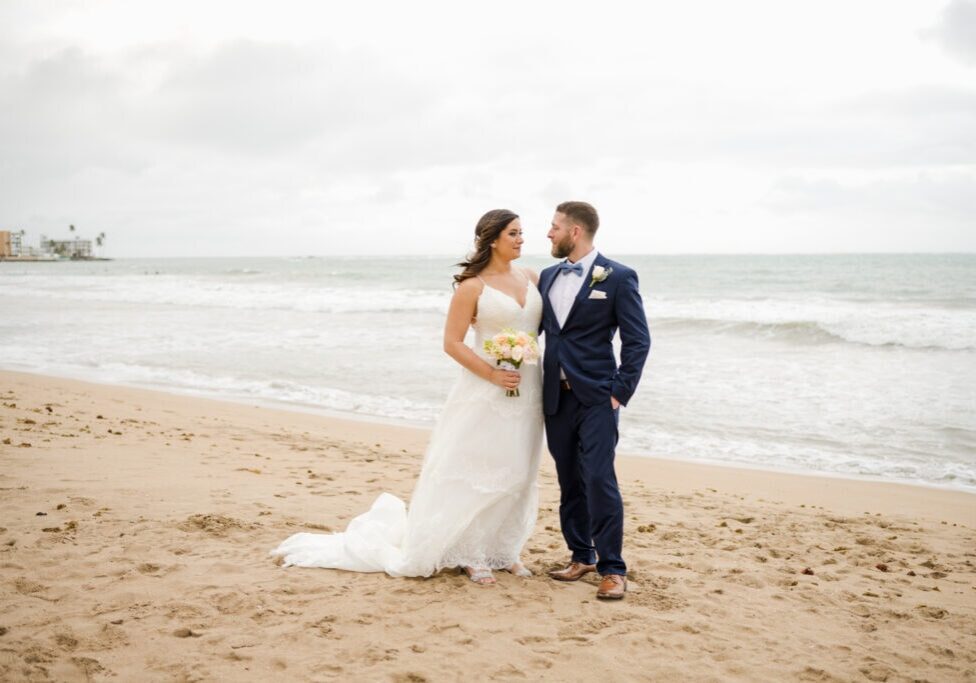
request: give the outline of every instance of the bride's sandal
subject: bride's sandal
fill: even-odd
[[[529,577],[533,576],[532,571],[528,569],[525,565],[520,562],[516,562],[510,566],[507,570],[514,575],[521,577]]]
[[[496,580],[493,575],[491,570],[487,568],[466,567],[461,568],[471,581],[479,585],[491,585],[496,583]]]

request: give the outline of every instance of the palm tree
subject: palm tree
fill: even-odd
[[[74,231],[75,233],[75,227],[72,223],[70,226],[69,224],[69,231],[73,233]]]
[[[96,244],[99,248],[102,246],[106,236],[104,232],[101,232],[96,238]]]

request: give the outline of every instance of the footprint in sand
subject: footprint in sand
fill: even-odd
[[[810,682],[831,682],[844,680],[832,675],[823,669],[807,666],[805,669],[798,673],[797,678],[799,681]]]
[[[337,619],[334,615],[329,615],[309,624],[316,635],[331,639],[342,639],[342,636],[336,633],[334,625]]]
[[[217,536],[223,536],[236,529],[245,530],[252,530],[257,528],[258,524],[247,523],[237,519],[217,514],[195,514],[189,516],[186,520],[178,525],[180,529],[188,532],[197,531],[202,531]]]
[[[97,676],[113,676],[116,674],[105,668],[96,658],[80,656],[71,658],[72,663],[82,671],[86,680],[92,680]]]
[[[927,618],[938,620],[944,619],[948,615],[948,611],[942,608],[931,606],[919,605],[915,608],[921,615]]]
[[[858,669],[868,680],[875,681],[887,681],[898,672],[891,668],[878,662],[872,662]]]
[[[63,650],[70,651],[76,650],[80,642],[74,636],[69,633],[60,633],[55,635],[55,641],[59,648]]]
[[[46,591],[50,588],[43,584],[23,578],[19,578],[14,581],[14,590],[18,593],[24,595],[34,595],[40,592]]]

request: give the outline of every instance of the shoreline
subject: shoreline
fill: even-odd
[[[768,468],[735,463],[661,457],[647,454],[617,453],[618,472],[661,486],[681,486],[691,478],[717,483],[738,494],[803,495],[811,500],[808,504],[827,507],[848,513],[867,513],[872,504],[880,509],[870,512],[883,514],[900,513],[943,519],[976,527],[976,491],[921,482],[895,481],[862,476]],[[6,384],[6,376],[20,376],[21,381],[54,382],[63,381],[100,387],[109,390],[124,390],[231,406],[249,407],[285,415],[318,417],[341,432],[361,435],[361,430],[393,431],[398,437],[410,432],[410,442],[425,442],[433,426],[400,420],[325,409],[298,404],[221,396],[195,391],[112,383],[82,378],[0,369],[0,389]],[[945,501],[937,515],[931,510],[928,491]],[[543,467],[548,463],[548,453],[543,446]]]
[[[0,380],[5,372],[32,377],[58,379],[88,383],[99,386],[126,388],[246,406],[256,406],[271,410],[318,416],[336,420],[373,424],[385,427],[398,427],[421,430],[429,433],[434,423],[423,423],[391,417],[370,415],[289,402],[222,395],[218,393],[172,386],[117,382],[89,377],[82,373],[49,374],[23,369],[0,368]],[[661,456],[648,453],[618,451],[618,457],[676,463],[711,468],[719,468],[797,477],[810,477],[831,480],[895,485],[971,495],[976,506],[976,487],[946,485],[923,481],[886,479],[882,477],[797,469],[786,467],[772,467],[738,462]]]

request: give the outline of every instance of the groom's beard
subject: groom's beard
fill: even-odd
[[[566,258],[573,251],[574,245],[568,236],[560,242],[554,242],[551,251],[552,256],[556,258]]]

